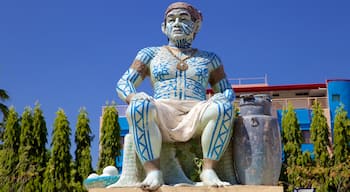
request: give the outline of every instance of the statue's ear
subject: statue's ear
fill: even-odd
[[[201,27],[201,21],[200,20],[196,20],[194,24],[194,32],[197,33],[198,33]]]
[[[166,26],[165,22],[162,22],[161,27],[162,32],[166,35],[167,35],[166,32]]]

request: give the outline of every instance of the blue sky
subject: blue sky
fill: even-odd
[[[15,0],[0,2],[0,88],[7,90],[11,98],[6,104],[14,106],[20,114],[27,105],[33,107],[38,100],[45,115],[50,134],[57,109],[61,108],[66,112],[74,134],[79,107],[86,107],[95,139],[92,144],[93,166],[97,165],[99,116],[101,115],[101,107],[108,101],[115,101],[119,104],[123,104],[118,98],[115,92],[115,83],[130,65],[139,49],[148,46],[160,46],[168,43],[160,28],[164,10],[172,1],[165,0],[159,1],[118,1],[110,0],[104,1],[70,0],[52,1],[36,0],[30,1]],[[261,77],[266,74],[270,85],[321,83],[328,79],[341,78],[350,79],[350,1],[344,0],[333,1],[317,0],[248,0],[205,1],[194,0],[188,1],[202,11],[204,18],[201,30],[192,46],[205,50],[216,52],[223,61],[227,76],[233,78]],[[148,78],[138,90],[147,91],[151,90]]]

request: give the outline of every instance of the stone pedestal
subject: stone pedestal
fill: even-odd
[[[243,185],[234,185],[232,186],[222,187],[218,188],[212,187],[181,187],[163,186],[154,192],[283,192],[283,187],[281,186],[265,186]],[[90,189],[89,192],[146,192],[142,190],[142,189],[134,187],[129,187],[131,188],[112,188],[108,189],[102,188],[98,188]]]

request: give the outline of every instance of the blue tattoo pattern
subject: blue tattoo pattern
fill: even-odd
[[[207,154],[204,154],[204,158],[206,158],[214,160],[219,160],[226,148],[229,142],[229,140],[231,133],[231,127],[233,112],[233,108],[231,104],[232,103],[227,102],[223,103],[215,101],[216,105],[217,103],[219,114],[217,118],[216,125],[212,134],[212,136]]]
[[[150,102],[144,101],[135,101],[131,102],[131,112],[133,133],[135,144],[136,150],[139,157],[142,162],[149,161],[154,159],[154,156],[151,143],[148,123],[149,107]]]

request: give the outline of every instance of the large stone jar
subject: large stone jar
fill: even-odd
[[[269,95],[262,94],[260,95],[245,95],[241,96],[240,105],[240,114],[235,121],[233,140],[233,149],[234,163],[238,180],[241,184],[250,185],[277,185],[281,169],[282,161],[281,142],[279,126],[276,118],[271,116],[271,100]]]

